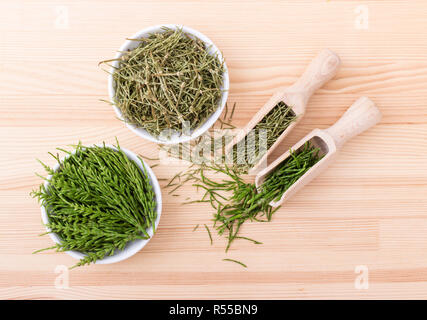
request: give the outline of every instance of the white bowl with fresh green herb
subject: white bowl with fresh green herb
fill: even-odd
[[[152,199],[150,207],[155,217],[154,222],[145,230],[149,237],[145,239],[136,239],[125,243],[124,248],[115,250],[101,259],[96,259],[95,264],[109,264],[118,262],[126,259],[132,256],[142,249],[151,239],[159,224],[162,208],[162,199],[160,187],[157,179],[151,168],[142,159],[132,152],[124,148],[105,144],[88,147],[83,147],[83,151],[94,147],[107,148],[116,151],[123,151],[124,154],[131,162],[125,162],[124,166],[130,166],[133,162],[142,173],[141,177],[149,178],[146,187],[152,186],[149,189],[152,196]],[[45,205],[45,199],[42,199],[50,189],[51,185],[52,174],[57,173],[59,169],[63,170],[67,169],[64,161],[70,157],[75,155],[77,149],[68,152],[68,155],[61,159],[56,156],[57,161],[56,165],[49,169],[51,174],[46,177],[44,184],[41,185],[39,191],[34,191],[34,196],[37,196],[41,202],[41,214],[42,220],[46,228],[46,231],[55,243],[56,246],[45,249],[54,249],[62,244],[63,241],[59,235],[51,230],[49,226],[51,215]],[[123,201],[129,200],[131,189],[124,180],[113,178],[112,181],[120,181],[121,185],[113,186],[113,188],[119,188],[125,192],[128,192],[127,197],[129,198],[124,197]],[[74,258],[81,260],[88,256],[86,253],[74,250],[58,250],[65,252]],[[82,198],[81,193],[78,192],[87,192],[84,190],[90,190],[85,194],[86,198],[90,196],[91,191],[89,182],[87,183],[87,189],[78,187],[75,192]],[[126,171],[126,173],[136,177],[138,172],[136,168],[134,171]],[[100,159],[100,166],[103,165],[108,169],[109,164]],[[100,222],[100,224],[95,226],[101,230],[103,229]],[[116,217],[116,221],[123,223],[125,222]],[[74,214],[73,210],[68,208],[68,212]],[[107,183],[107,179],[99,181]],[[108,197],[111,195],[107,193],[104,197]],[[127,161],[124,156],[120,159]],[[86,181],[90,180],[85,176]],[[133,193],[138,193],[134,189]],[[138,194],[139,198],[141,198],[141,194]],[[101,211],[108,209],[98,209]],[[79,169],[73,168],[74,171]],[[111,218],[106,216],[105,219]],[[67,197],[71,193],[69,191]],[[97,208],[93,208],[94,212]],[[97,174],[94,169],[94,174]]]
[[[229,79],[228,70],[221,52],[208,37],[198,31],[185,26],[169,24],[149,27],[138,32],[123,43],[114,59],[105,61],[112,61],[112,65],[108,80],[109,97],[118,118],[123,121],[130,130],[139,136],[150,141],[162,144],[175,144],[189,141],[198,137],[207,131],[219,118],[225,106],[228,97],[229,85]],[[211,56],[215,56],[217,61],[221,62],[222,78],[222,82],[221,86],[217,85],[217,89],[221,90],[220,96],[215,100],[213,98],[209,105],[212,109],[212,113],[210,107],[208,114],[201,114],[201,120],[196,115],[196,121],[188,121],[183,117],[180,121],[183,119],[192,126],[194,122],[194,128],[192,127],[188,130],[181,130],[173,129],[173,134],[163,135],[156,135],[148,131],[142,122],[148,123],[148,121],[137,119],[138,124],[130,122],[129,117],[126,118],[117,103],[116,94],[116,83],[114,79],[114,74],[125,57],[124,55],[138,47],[140,42],[134,40],[148,37],[153,34],[157,34],[165,32],[165,28],[172,30],[180,30],[193,39],[197,39],[204,43],[206,52]],[[180,102],[179,94],[172,94],[167,102],[170,102],[170,108],[178,112],[177,108],[172,105],[176,104],[179,108],[182,98]],[[210,99],[204,100],[198,96],[194,100],[196,101],[205,107],[204,103]],[[213,101],[215,101],[215,109],[213,109]],[[176,121],[176,117],[172,117],[172,121]],[[208,92],[209,88],[206,91],[200,90],[202,92]],[[151,108],[147,106],[147,109]],[[136,119],[136,117],[131,118]]]

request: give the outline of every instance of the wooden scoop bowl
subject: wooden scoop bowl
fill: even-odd
[[[247,124],[232,140],[226,149],[226,153],[230,153],[233,146],[242,140],[279,102],[283,101],[287,106],[291,107],[297,118],[285,130],[277,139],[267,152],[259,159],[249,171],[250,174],[255,174],[261,167],[266,165],[266,161],[272,150],[282,141],[301,119],[305,112],[307,103],[312,94],[328,81],[335,76],[340,65],[340,59],[335,53],[328,49],[324,49],[314,58],[306,69],[303,75],[291,86],[279,92],[275,93]]]
[[[279,201],[271,201],[270,204],[274,208],[280,205],[308,183],[324,170],[333,160],[336,156],[338,151],[347,140],[363,132],[379,122],[381,118],[381,114],[379,110],[369,98],[362,97],[355,101],[352,105],[334,125],[324,130],[316,129],[307,135],[292,147],[291,150],[296,151],[308,141],[320,150],[319,154],[324,155],[322,159],[313,166],[288,189],[284,193]],[[281,163],[291,155],[289,150],[273,162],[266,168],[257,174],[255,181],[256,187],[260,188],[266,177],[272,171]]]

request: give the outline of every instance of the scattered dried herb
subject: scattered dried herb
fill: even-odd
[[[241,236],[236,236],[235,239],[244,239],[254,243],[255,244],[261,244],[263,243],[250,238]]]
[[[127,243],[134,240],[151,238],[147,232],[149,228],[155,229],[155,221],[157,217],[155,196],[146,171],[142,172],[135,162],[129,159],[117,143],[116,150],[105,146],[84,147],[79,143],[73,152],[57,148],[69,155],[61,162],[59,156],[51,154],[61,166],[56,171],[42,163],[50,178],[42,178],[50,182],[48,188],[43,184],[36,190],[31,193],[46,208],[49,219],[48,228],[60,237],[61,243],[48,248],[42,249],[35,252],[53,249],[60,251],[76,250],[86,255],[74,267],[92,263],[125,248]]]
[[[192,130],[202,125],[208,117],[212,115],[218,107],[219,101],[223,93],[221,88],[223,83],[224,65],[217,55],[209,52],[210,48],[206,46],[204,42],[185,33],[180,29],[175,30],[164,27],[161,33],[155,33],[145,38],[131,40],[141,42],[136,48],[124,54],[121,58],[118,66],[113,73],[115,88],[114,104],[121,110],[126,122],[146,130],[154,136],[159,136],[163,130],[170,129],[180,133],[185,128]],[[115,59],[103,61],[107,63]]]

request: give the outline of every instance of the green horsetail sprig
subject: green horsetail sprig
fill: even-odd
[[[223,259],[223,261],[227,261],[239,264],[240,265],[245,268],[247,268],[247,265],[237,260],[226,258],[227,259]]]
[[[248,135],[234,146],[233,147],[233,163],[237,172],[245,174],[254,166],[256,162],[263,155],[261,151],[265,152],[276,142],[279,137],[288,127],[292,122],[296,120],[296,116],[291,107],[290,107],[281,101],[272,108],[252,130],[254,135]],[[261,138],[261,134],[264,130],[266,136]],[[264,150],[260,147],[263,143]],[[244,146],[239,148],[239,144]],[[246,152],[241,152],[240,150],[244,150]]]
[[[114,103],[121,111],[126,122],[146,130],[154,136],[159,136],[163,130],[174,130],[179,132],[183,129],[190,130],[198,128],[217,110],[220,99],[223,93],[222,89],[224,69],[223,61],[215,54],[210,53],[211,48],[206,46],[204,42],[185,33],[180,29],[175,30],[164,27],[161,33],[154,33],[145,38],[129,40],[140,42],[136,48],[123,54],[112,75],[115,87]],[[106,63],[116,59],[102,61]]]
[[[255,183],[246,183],[235,168],[222,164],[203,165],[176,175],[171,181],[179,180],[178,187],[190,180],[198,189],[204,190],[204,194],[200,200],[191,201],[186,203],[196,203],[205,202],[210,204],[214,210],[214,226],[220,235],[226,234],[228,241],[226,249],[227,252],[232,242],[237,239],[244,239],[260,245],[261,243],[250,238],[239,236],[240,229],[244,222],[249,221],[267,222],[271,220],[272,216],[280,207],[274,208],[270,206],[270,201],[278,201],[285,191],[300,178],[323,157],[318,149],[307,142],[302,147],[295,151],[290,150],[290,156],[271,173],[267,177],[261,187],[257,189]],[[207,177],[207,172],[222,174],[225,179],[220,180]]]
[[[204,194],[201,199],[187,202],[185,203],[202,203],[206,202],[210,204],[214,210],[214,226],[220,235],[227,234],[228,243],[226,249],[227,252],[231,244],[236,239],[244,239],[257,244],[261,244],[261,242],[245,237],[238,236],[239,230],[242,224],[247,220],[264,222],[270,221],[273,214],[278,208],[274,209],[268,204],[275,195],[276,191],[271,192],[270,194],[258,193],[255,184],[247,183],[241,178],[234,168],[223,164],[218,165],[214,164],[208,165],[204,164],[194,169],[190,169],[185,172],[179,174],[171,179],[175,180],[179,179],[178,187],[187,182],[192,182],[193,186],[204,191]],[[205,175],[208,172],[222,175],[225,178],[220,181],[214,180]]]
[[[123,250],[128,242],[139,239],[149,239],[148,229],[152,228],[154,234],[157,215],[155,194],[149,180],[148,174],[140,158],[144,171],[142,171],[135,162],[129,159],[118,144],[115,149],[105,146],[98,146],[84,147],[79,143],[73,152],[60,149],[59,150],[67,153],[67,157],[61,162],[58,155],[50,154],[59,162],[59,168],[55,171],[47,165],[43,165],[50,177],[44,179],[48,182],[48,186],[41,184],[38,190],[31,193],[46,209],[49,221],[46,227],[59,236],[61,243],[49,248],[39,250],[35,252],[51,249],[62,251],[74,250],[87,255],[72,267],[93,263],[107,256],[113,255],[118,250]]]
[[[290,150],[290,156],[285,159],[278,167],[266,177],[261,187],[261,193],[265,193],[268,194],[274,191],[278,192],[272,200],[277,202],[287,190],[324,156],[320,154],[320,149],[314,146],[307,141],[302,147],[295,151]]]

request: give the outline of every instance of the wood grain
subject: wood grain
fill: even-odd
[[[47,0],[42,2],[1,0],[0,5],[0,209],[0,299],[187,298],[249,298],[268,299],[291,298],[427,298],[427,19],[427,1],[254,1],[126,1],[98,0],[93,1]],[[48,237],[37,237],[43,231],[38,204],[29,197],[29,192],[41,182],[33,173],[42,171],[35,158],[54,163],[47,156],[48,151],[80,140],[84,143],[113,142],[116,135],[124,147],[151,157],[157,155],[157,146],[134,135],[117,120],[112,109],[98,99],[107,99],[107,76],[97,65],[98,61],[111,57],[126,37],[145,27],[162,23],[182,23],[205,33],[224,53],[230,72],[230,103],[237,103],[235,123],[242,128],[274,92],[295,82],[313,56],[323,48],[333,49],[342,58],[342,65],[336,77],[315,93],[308,105],[305,117],[279,147],[272,160],[314,128],[326,128],[334,123],[359,96],[368,95],[382,111],[383,119],[378,125],[347,143],[332,166],[292,198],[275,216],[270,224],[246,224],[241,232],[264,243],[258,246],[237,241],[228,254],[224,253],[225,241],[214,234],[214,245],[210,247],[207,232],[201,228],[192,233],[195,224],[210,223],[211,211],[208,205],[179,205],[188,196],[195,196],[193,187],[185,187],[176,198],[164,191],[164,209],[157,234],[143,250],[130,259],[114,265],[84,267],[69,272],[69,289],[56,289],[57,265],[70,265],[75,261],[66,254],[49,252],[32,256],[32,251],[52,244]],[[355,289],[355,267],[361,265],[369,268],[369,290]],[[161,165],[153,169],[163,185],[178,170],[179,166]],[[369,11],[369,29],[355,28],[361,5]],[[237,265],[221,261],[225,257],[242,260],[250,267],[246,270]],[[64,12],[68,12],[68,25],[62,21]]]

